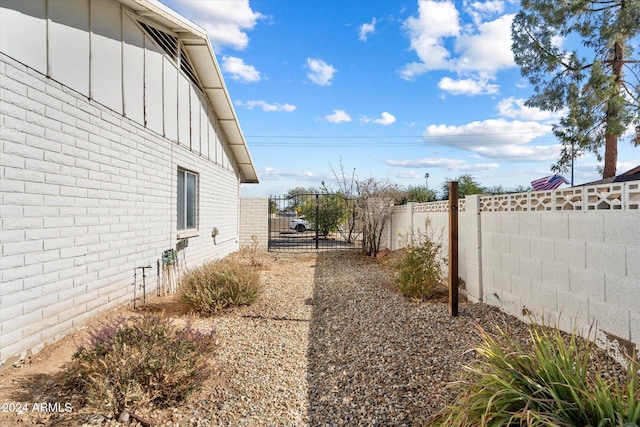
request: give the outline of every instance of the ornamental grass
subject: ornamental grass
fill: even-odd
[[[532,343],[531,348],[524,348],[502,331],[497,339],[482,331],[483,343],[476,350],[480,358],[479,364],[468,368],[471,375],[461,383],[463,390],[460,400],[439,414],[437,425],[448,426],[550,426],[637,427],[640,420],[639,364],[635,356],[628,357],[628,367],[626,379],[621,382],[613,379],[605,380],[603,375],[591,361],[594,344],[589,341],[578,338],[575,333],[568,337],[558,330],[544,326],[532,326],[530,332]]]

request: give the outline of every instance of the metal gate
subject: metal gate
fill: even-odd
[[[355,201],[336,194],[323,193],[315,194],[308,193],[269,198],[269,233],[268,250],[279,252],[304,252],[338,250],[351,250],[362,249],[362,231],[356,216]]]

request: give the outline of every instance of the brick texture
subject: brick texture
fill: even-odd
[[[183,270],[210,260],[222,257],[239,248],[239,182],[232,159],[224,152],[220,138],[213,133],[202,139],[199,152],[170,140],[49,79],[0,53],[1,108],[0,197],[1,254],[0,276],[2,284],[0,294],[0,364],[21,356],[80,326],[97,314],[132,302],[135,267],[148,266],[147,293],[154,295],[159,272],[156,267],[163,250],[176,247],[176,183],[178,166],[198,173],[198,234],[190,237],[188,246],[179,253]],[[215,240],[210,236],[213,226],[220,231]],[[202,153],[222,153],[210,158]]]

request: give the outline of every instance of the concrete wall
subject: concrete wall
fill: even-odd
[[[525,320],[531,314],[548,321],[557,322],[562,329],[569,331],[575,328],[585,335],[594,324],[599,340],[610,343],[625,340],[640,345],[640,199],[640,181],[498,196],[472,196],[460,201],[459,228],[459,272],[465,282],[470,299],[494,305]],[[448,230],[446,204],[437,203],[397,206],[388,235],[392,250],[402,246],[401,235],[420,228],[424,231],[425,216],[429,217],[435,235],[442,233],[446,242]],[[445,255],[447,244],[443,243]]]
[[[190,231],[187,247],[179,252],[181,267],[188,268],[208,260],[222,257],[239,248],[239,182],[234,165],[226,156],[209,156],[205,153],[224,152],[220,139],[213,132],[201,142],[202,151],[170,139],[75,91],[10,57],[0,53],[0,106],[2,113],[0,120],[0,254],[0,364],[22,356],[82,325],[97,314],[133,300],[134,268],[151,265],[146,290],[154,295],[156,283],[161,280],[156,264],[164,250],[177,247],[176,192],[178,167],[198,173],[198,229]],[[214,241],[211,235],[214,226],[220,233]]]
[[[269,234],[268,228],[269,214],[268,198],[243,198],[240,199],[240,246],[252,246],[257,242],[258,249],[267,250]]]

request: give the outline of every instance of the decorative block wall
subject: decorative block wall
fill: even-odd
[[[585,335],[593,324],[601,340],[612,342],[619,338],[640,345],[640,182],[632,181],[548,191],[489,196],[469,196],[461,206],[459,218],[459,272],[465,281],[469,298],[497,306],[507,312],[526,320],[529,314],[554,322],[567,331],[576,328]],[[427,204],[412,204],[396,207],[389,235],[392,250],[402,246],[401,235],[424,227],[426,214],[431,224],[447,239],[448,205],[436,202]]]

